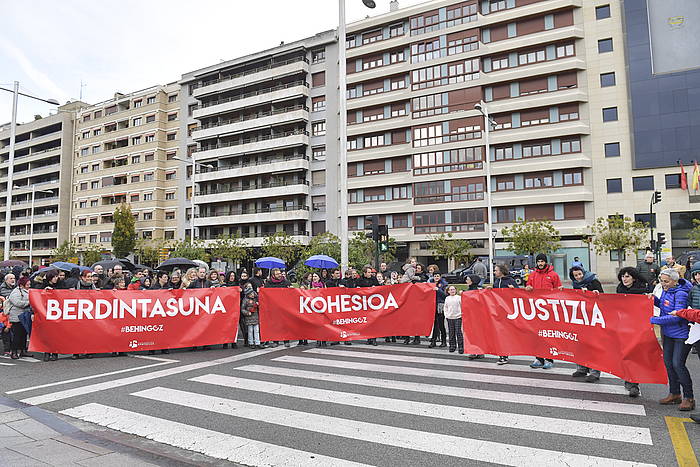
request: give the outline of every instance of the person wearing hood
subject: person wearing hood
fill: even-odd
[[[0,286],[0,296],[5,297],[3,298],[8,298],[11,293],[16,287],[16,278],[13,273],[9,273],[4,276],[2,284]]]
[[[481,281],[481,277],[476,274],[468,274],[465,280],[465,284],[467,285],[467,291],[461,292],[464,293],[468,291],[477,290],[481,288],[479,285]],[[485,354],[468,354],[467,357],[471,360],[484,358]]]
[[[659,273],[659,280],[663,289],[661,297],[654,297],[654,303],[660,310],[660,315],[650,317],[651,324],[661,325],[664,361],[667,371],[669,382],[669,395],[658,402],[663,405],[679,404],[679,410],[684,411],[694,410],[695,406],[691,376],[686,366],[686,361],[692,346],[685,343],[689,334],[688,320],[671,313],[688,307],[688,294],[693,286],[689,282],[681,278],[678,271],[672,268],[666,268]],[[683,395],[681,398],[681,386],[683,390]]]
[[[572,281],[573,288],[579,290],[587,290],[599,293],[604,293],[602,286],[595,274],[589,271],[585,271],[582,266],[573,266],[571,269],[569,274]],[[594,383],[600,379],[600,370],[590,368],[583,365],[577,364],[577,369],[571,376],[575,378],[580,377],[586,377],[586,382]]]
[[[547,261],[547,256],[541,253],[536,256],[536,266],[535,271],[531,272],[527,283],[526,290],[530,291],[538,289],[545,290],[549,290],[562,289],[561,279],[555,271],[553,267]],[[546,359],[541,357],[537,357],[530,365],[531,368],[536,368],[549,369],[553,367],[554,363],[552,359]]]
[[[24,357],[33,357],[26,352],[27,348],[27,337],[30,331],[25,324],[21,316],[25,312],[31,313],[29,301],[29,295],[30,279],[27,277],[22,277],[19,281],[18,287],[12,290],[9,296],[3,305],[3,313],[8,317],[11,324],[11,359],[17,359]]]
[[[647,285],[645,277],[643,277],[637,268],[629,267],[624,267],[618,272],[618,276],[619,283],[616,290],[616,294],[631,294],[642,295],[647,293]],[[635,383],[630,381],[625,381],[625,387],[629,392],[629,397],[638,397],[640,394],[639,383]]]
[[[416,268],[417,262],[415,258],[409,258],[402,268],[404,273],[400,280],[400,283],[411,283],[415,281]]]
[[[71,289],[73,290],[77,288],[80,281],[80,270],[77,266],[72,268],[65,279],[63,280],[61,285],[63,289],[67,289],[67,290]]]

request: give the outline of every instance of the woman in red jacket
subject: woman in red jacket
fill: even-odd
[[[552,266],[547,263],[547,256],[541,253],[536,256],[536,266],[535,271],[531,272],[527,283],[526,290],[530,291],[539,289],[546,290],[562,289],[562,282]],[[553,360],[537,357],[530,365],[531,368],[536,368],[549,369],[553,367]]]

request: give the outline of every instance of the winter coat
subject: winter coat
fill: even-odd
[[[509,276],[504,276],[499,278],[495,278],[493,282],[493,288],[508,288],[512,285],[514,288],[518,288],[518,286],[513,277]]]
[[[694,309],[700,309],[700,285],[696,283],[688,293],[688,298],[687,307]]]
[[[80,281],[79,281],[77,286],[76,289],[86,290],[85,289],[91,290],[95,290],[96,288],[94,284],[95,283],[89,282],[91,283],[83,282],[82,280]]]
[[[193,281],[189,285],[188,289],[201,288],[209,288],[210,286],[210,282],[206,279],[202,279],[198,278]]]
[[[696,323],[700,323],[700,309],[684,309],[682,310],[677,310],[677,315],[689,321]]]
[[[474,274],[471,274],[466,277],[469,277],[472,283],[469,287],[468,290],[478,290],[481,279],[478,275]]]
[[[340,285],[346,288],[355,288],[357,287],[355,278],[344,278],[340,280]]]
[[[659,265],[654,262],[648,263],[645,261],[641,261],[638,265],[637,269],[640,274],[647,284],[653,284],[657,279],[659,271],[660,270]]]
[[[335,279],[331,277],[326,280],[325,284],[326,288],[332,288],[339,287],[341,284],[342,280],[340,279]]]
[[[688,298],[688,293],[692,287],[690,283],[684,279],[680,279],[677,285],[667,290],[663,291],[660,298],[654,297],[655,306],[659,307],[660,311],[660,316],[655,316],[651,317],[651,323],[660,325],[663,333],[666,337],[687,339],[689,331],[688,321],[680,317],[671,315],[670,312],[687,308]]]
[[[0,296],[7,298],[8,298],[11,293],[16,287],[12,287],[8,286],[6,282],[3,282],[0,286]]]
[[[376,277],[370,277],[368,278],[363,275],[355,281],[356,288],[357,287],[370,287],[379,286],[379,283]]]
[[[255,325],[259,324],[259,315],[258,308],[257,293],[252,290],[252,288],[249,288],[246,295],[243,299],[241,305],[241,314],[243,315],[244,325]]]
[[[5,302],[4,305],[4,314],[8,316],[11,323],[16,323],[20,322],[20,315],[26,311],[30,311],[29,298],[29,293],[27,290],[17,287],[12,292]]]
[[[618,285],[616,291],[617,294],[643,294],[647,293],[646,284],[636,281],[629,287],[626,287],[621,281]]]
[[[552,265],[547,265],[542,269],[534,269],[530,274],[527,285],[535,289],[554,290],[562,286],[561,280],[555,271]]]
[[[445,318],[450,319],[457,319],[462,317],[461,302],[461,295],[455,295],[453,296],[447,296],[445,299],[445,304],[443,310]]]
[[[259,277],[255,276],[251,276],[248,280],[248,281],[251,285],[253,288],[253,290],[257,292],[259,288],[263,287],[264,285],[264,281]]]
[[[415,267],[413,267],[410,263],[403,265],[403,269],[404,273],[400,280],[400,283],[405,283],[414,282],[415,280]]]
[[[435,284],[437,288],[436,295],[436,305],[441,303],[445,303],[445,300],[447,296],[446,290],[449,284],[445,279],[441,278],[439,282]],[[431,278],[429,282],[434,282]]]
[[[574,289],[582,289],[584,288],[591,291],[597,291],[603,293],[604,291],[600,282],[597,278],[596,274],[589,271],[584,271],[584,277],[579,281],[573,279],[573,271],[571,271],[570,276],[572,279],[572,284]]]
[[[474,265],[472,269],[474,274],[478,275],[482,280],[486,279],[488,270],[487,269],[486,265],[483,264],[483,262],[477,261]]]
[[[287,279],[275,280],[274,278],[270,277],[265,282],[264,287],[267,288],[287,288],[291,286],[291,284]]]

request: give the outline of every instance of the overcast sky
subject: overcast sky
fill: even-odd
[[[337,2],[332,0],[105,0],[0,0],[0,87],[11,88],[14,80],[20,81],[20,91],[48,99],[56,99],[62,103],[80,97],[81,81],[86,85],[82,90],[84,102],[95,103],[110,98],[115,91],[127,93],[158,84],[164,84],[178,80],[183,73],[278,45],[282,41],[291,42],[337,26]],[[376,0],[377,8],[369,11],[360,0],[346,0],[348,22],[389,11],[389,0]],[[32,121],[35,114],[47,115],[54,107],[19,96],[18,122]],[[0,124],[11,120],[11,94],[0,90]],[[401,7],[420,3],[426,0],[400,0]]]

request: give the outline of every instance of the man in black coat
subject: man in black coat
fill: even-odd
[[[579,266],[573,266],[570,271],[570,277],[572,280],[572,284],[574,289],[593,291],[599,293],[603,293],[604,291],[602,285],[594,273],[585,270]],[[600,378],[600,370],[593,369],[582,365],[577,365],[577,370],[571,375],[574,377],[586,377],[586,382],[596,383]]]
[[[369,266],[365,266],[361,277],[355,281],[356,287],[371,287],[380,286],[379,282],[373,274],[373,269]],[[371,338],[367,340],[367,344],[377,346],[376,338]]]
[[[291,282],[285,278],[279,268],[272,268],[270,276],[264,283],[264,288],[288,288],[292,286]],[[298,345],[306,345],[308,344],[306,340],[299,340]],[[284,343],[285,347],[290,347],[290,341],[286,340]],[[278,344],[278,342],[273,342],[271,346],[276,347]]]

